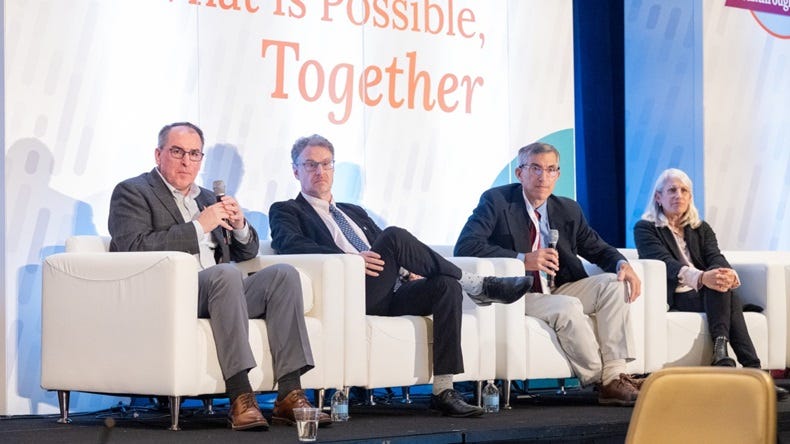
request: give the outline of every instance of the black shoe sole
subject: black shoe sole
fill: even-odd
[[[735,360],[731,358],[724,358],[717,361],[712,362],[710,366],[725,367],[729,367],[733,368],[737,366]]]
[[[484,411],[473,411],[465,413],[450,413],[439,410],[434,408],[435,409],[431,409],[443,416],[453,417],[457,418],[478,417],[483,415]]]

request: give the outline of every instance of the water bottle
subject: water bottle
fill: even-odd
[[[348,421],[349,417],[348,410],[348,398],[343,390],[336,390],[331,399],[331,418],[333,422],[343,422]]]
[[[482,393],[483,407],[484,411],[488,413],[495,413],[499,412],[499,390],[492,380],[488,380],[487,384],[484,388]]]

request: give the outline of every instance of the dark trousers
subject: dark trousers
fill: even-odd
[[[718,292],[707,287],[703,287],[700,291],[693,291],[675,294],[673,303],[669,309],[676,311],[693,312],[702,312],[706,313],[709,331],[713,339],[722,336],[728,339],[740,363],[745,367],[760,368],[760,362],[749,335],[743,314],[743,305],[738,294],[734,291]]]
[[[434,374],[457,374],[463,372],[463,360],[460,342],[462,309],[462,289],[458,281],[461,277],[461,270],[424,244],[407,231],[397,227],[389,227],[383,231],[373,243],[371,250],[379,254],[385,263],[384,268],[377,277],[366,276],[366,314],[384,316],[415,315],[425,316],[433,314],[433,354]],[[395,284],[399,277],[400,266],[425,278],[403,283],[395,292]]]

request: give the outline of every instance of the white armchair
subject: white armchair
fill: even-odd
[[[504,380],[506,408],[509,407],[510,381],[515,380],[554,378],[569,378],[575,376],[554,331],[547,323],[534,317],[525,315],[525,304],[523,299],[509,305],[496,306],[497,378]],[[662,290],[652,285],[664,281],[663,265],[655,261],[631,260],[632,266],[642,281],[642,294],[631,306],[631,317],[636,353],[635,360],[628,364],[628,372],[641,373],[651,370],[665,356],[652,356],[646,348],[645,312],[666,297],[662,294],[656,299]],[[509,258],[489,258],[494,265],[498,276],[515,276],[524,274],[523,262]],[[603,272],[597,267],[585,262],[588,274],[594,274]],[[595,318],[592,316],[587,318],[595,330]]]
[[[67,240],[66,252],[46,257],[43,266],[42,312],[42,356],[41,387],[58,391],[61,415],[59,422],[68,422],[68,400],[70,391],[161,396],[170,397],[171,429],[177,430],[181,397],[224,394],[225,389],[208,320],[197,318],[197,263],[192,255],[179,252],[151,252],[107,253],[109,238],[79,236]],[[274,263],[289,263],[297,267],[302,278],[306,322],[316,367],[301,378],[304,388],[342,387],[343,383],[343,328],[343,305],[325,303],[325,295],[342,294],[343,264],[337,257],[322,255],[295,256],[258,257],[238,265],[244,272],[252,272]],[[264,320],[249,320],[249,340],[257,365],[250,373],[250,381],[254,391],[269,391],[274,389],[272,365]]]
[[[749,333],[763,368],[770,369],[785,369],[786,337],[786,301],[783,289],[784,277],[784,268],[778,265],[738,263],[730,262],[734,269],[738,272],[742,285],[738,291],[744,304],[754,304],[764,308],[763,312],[745,312],[744,316]],[[709,365],[712,354],[712,340],[708,328],[705,313],[664,312],[666,320],[666,334],[667,348],[666,367],[677,366]]]
[[[364,330],[355,332],[347,340],[346,349],[351,352],[358,351],[357,359],[348,363],[347,372],[363,375],[364,382],[360,385],[369,388],[416,385],[431,383],[433,374],[432,357],[433,321],[431,316],[373,316],[364,314],[364,279],[363,264],[353,267],[360,278],[356,289],[347,284],[346,290],[347,316],[346,320],[356,328],[360,327]],[[465,372],[454,376],[454,381],[477,381],[479,392],[481,380],[494,379],[495,361],[494,332],[494,316],[493,307],[479,307],[466,297],[463,304],[461,344]],[[490,262],[473,258],[450,258],[451,261],[466,271],[487,275],[494,274]]]
[[[782,257],[774,252],[724,252],[725,256],[739,275],[742,285],[738,291],[744,304],[753,304],[764,308],[763,313],[751,312],[743,313],[748,329],[763,368],[770,369],[785,368],[787,352],[787,299],[790,295],[790,289],[786,285],[786,274],[790,275],[790,260],[783,262]],[[663,289],[659,304],[652,304],[645,317],[646,347],[649,355],[656,357],[663,355],[658,367],[651,362],[648,372],[662,367],[709,365],[712,355],[712,340],[708,331],[705,313],[667,312],[666,297],[666,270],[664,266]],[[629,258],[637,257],[636,249],[620,250]]]
[[[759,355],[764,368],[775,369],[782,369],[790,366],[790,329],[787,324],[790,317],[790,251],[739,251],[729,250],[722,252],[730,263],[741,273],[737,266],[741,264],[762,264],[766,266],[765,273],[765,288],[762,290],[759,285],[753,288],[743,288],[741,292],[744,302],[759,305],[765,308],[763,313],[767,316],[769,341],[767,356]],[[752,335],[751,325],[746,321]],[[760,291],[765,291],[765,296],[760,295]],[[784,339],[780,338],[784,331]]]
[[[430,383],[432,379],[432,318],[428,316],[373,316],[365,314],[365,282],[364,263],[361,257],[354,255],[334,255],[343,261],[344,339],[344,382],[347,387],[356,386],[368,388],[395,387]],[[454,381],[476,381],[480,391],[480,381],[495,378],[495,356],[494,315],[493,306],[479,307],[466,297],[463,307],[461,343],[465,372],[454,377]],[[486,259],[448,257],[449,260],[464,270],[482,275],[494,275],[493,265]],[[268,243],[262,243],[261,254],[275,254]],[[447,247],[431,247],[442,253],[446,253]]]

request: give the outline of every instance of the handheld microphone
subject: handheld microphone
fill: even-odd
[[[226,194],[224,181],[220,180],[214,180],[213,183],[213,190],[216,196],[216,201],[221,202],[222,198]],[[223,239],[226,245],[229,245],[231,240],[231,235],[229,231],[223,227],[221,227]],[[228,219],[224,219],[225,223],[229,223]]]
[[[550,229],[550,235],[549,248],[556,249],[559,238],[559,232],[555,229]],[[554,288],[554,276],[547,273],[547,284],[549,288]]]

